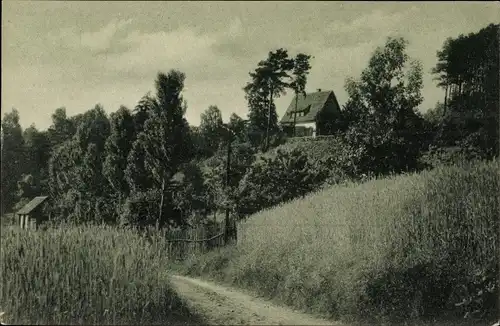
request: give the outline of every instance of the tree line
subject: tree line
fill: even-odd
[[[213,105],[201,114],[201,126],[190,126],[185,118],[188,107],[182,94],[186,75],[176,70],[158,74],[155,81],[155,92],[144,95],[133,109],[122,106],[108,116],[100,104],[84,113],[68,117],[64,108],[57,109],[52,115],[52,125],[46,130],[39,130],[33,125],[23,131],[17,109],[6,113],[2,119],[1,214],[18,209],[37,195],[50,195],[53,203],[52,216],[56,221],[87,222],[141,226],[174,227],[191,225],[209,221],[212,215],[223,209],[229,208],[233,215],[241,218],[260,210],[306,194],[326,183],[335,183],[369,174],[381,175],[422,169],[446,160],[448,149],[453,148],[468,158],[488,159],[498,156],[498,90],[499,53],[498,35],[499,25],[491,24],[478,32],[447,39],[437,56],[437,63],[432,72],[444,93],[443,101],[422,115],[417,109],[422,102],[422,64],[406,54],[408,42],[402,38],[388,38],[385,44],[374,51],[366,67],[358,78],[349,78],[345,85],[349,98],[342,108],[340,117],[325,117],[335,150],[318,160],[308,156],[303,150],[269,152],[287,140],[278,123],[274,100],[290,90],[297,95],[305,92],[312,56],[301,52],[294,57],[282,48],[270,52],[249,75],[249,81],[244,87],[249,110],[247,120],[233,113],[226,125],[218,107]],[[230,173],[225,183],[226,143],[232,144]]]

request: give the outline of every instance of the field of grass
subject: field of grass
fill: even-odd
[[[165,270],[168,260],[165,241],[153,238],[149,242],[132,231],[101,227],[64,227],[42,231],[21,230],[15,227],[2,227],[0,253],[0,310],[5,312],[3,318],[6,323],[27,324],[184,324],[200,323],[199,318],[191,313],[171,288]]]
[[[497,161],[460,166],[443,167],[417,174],[404,175],[344,186],[337,186],[252,216],[239,226],[238,245],[185,261],[184,269],[187,274],[206,276],[256,291],[260,294],[296,308],[327,315],[336,319],[392,318],[396,319],[462,317],[468,311],[480,311],[489,313],[476,318],[490,318],[499,313],[496,304],[499,294],[498,286],[499,228],[499,201],[498,197],[500,165]],[[467,303],[458,308],[454,305],[462,301]]]

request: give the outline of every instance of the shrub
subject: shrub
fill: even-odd
[[[423,153],[419,160],[421,164],[425,167],[436,167],[444,165],[456,165],[467,164],[473,161],[480,161],[483,157],[480,151],[473,147],[461,147],[457,146],[455,147],[431,147],[427,152]]]
[[[262,209],[276,205],[304,195],[316,189],[326,178],[327,172],[319,166],[311,162],[305,154],[298,150],[294,150],[289,152],[278,150],[276,157],[262,157],[252,165],[243,178],[240,183],[238,193],[238,213],[243,216],[254,213]]]

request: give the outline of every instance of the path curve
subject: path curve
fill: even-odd
[[[340,323],[313,317],[306,314],[295,311],[289,308],[281,307],[260,298],[256,298],[234,289],[209,282],[183,276],[175,275],[171,275],[170,279],[178,294],[186,300],[193,310],[202,314],[206,319],[209,324],[216,325],[346,325]]]

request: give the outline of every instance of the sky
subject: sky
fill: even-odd
[[[313,56],[307,88],[308,93],[319,89],[334,91],[341,106],[348,100],[344,87],[346,77],[359,77],[376,47],[383,46],[388,36],[402,36],[409,41],[407,52],[411,58],[421,60],[424,70],[424,100],[419,109],[424,112],[444,97],[442,89],[437,88],[430,71],[436,63],[436,54],[447,37],[456,37],[462,33],[476,32],[490,23],[500,23],[500,2],[333,2],[306,1],[270,2],[233,2],[185,1],[159,2],[79,1],[37,2],[7,0],[2,2],[2,85],[1,102],[2,114],[14,107],[19,111],[24,129],[33,123],[41,130],[51,126],[51,115],[58,107],[65,107],[69,116],[87,111],[100,102],[109,114],[124,105],[132,110],[144,94],[153,90],[156,73],[177,69],[186,74],[184,97],[189,105],[186,116],[190,124],[198,125],[201,113],[211,105],[218,105],[226,122],[233,111],[246,119],[248,110],[242,89],[250,79],[248,73],[256,68],[258,62],[266,58],[269,51],[284,47],[293,56],[302,51]],[[276,100],[278,116],[282,116],[293,97],[293,92]]]

